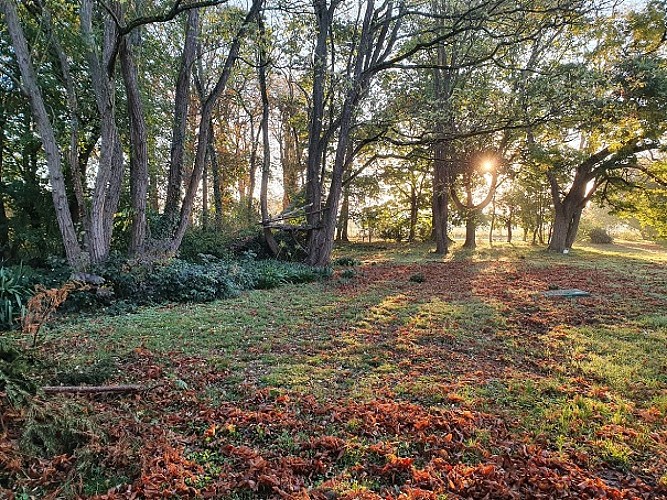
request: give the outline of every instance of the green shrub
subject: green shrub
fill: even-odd
[[[32,376],[34,361],[30,356],[21,351],[0,341],[0,393],[4,393],[8,403],[15,406],[20,404],[26,400],[28,396],[35,393],[36,388]]]
[[[588,237],[591,243],[598,244],[609,244],[613,243],[613,239],[604,228],[600,227],[595,227],[590,229],[588,233]]]
[[[51,458],[58,455],[67,454],[71,455],[79,448],[94,440],[100,439],[98,427],[86,416],[90,411],[75,403],[56,404],[50,404],[42,402],[36,402],[28,409],[26,421],[20,441],[21,448],[28,454],[44,458]]]
[[[425,282],[425,276],[421,273],[415,273],[409,277],[409,281],[412,282],[417,283],[421,283]]]
[[[238,295],[240,289],[233,280],[228,266],[223,262],[205,265],[175,259],[156,273],[150,284],[152,301],[163,302],[167,301],[180,302],[208,302],[220,298],[225,298]]]
[[[21,318],[25,310],[26,303],[32,294],[32,292],[22,266],[14,267],[3,267],[0,267],[0,328],[7,330],[13,328]]]
[[[344,269],[341,274],[341,278],[347,280],[351,279],[355,277],[357,273],[354,269]]]
[[[361,262],[351,257],[345,256],[338,258],[333,261],[333,264],[339,266],[352,267],[357,266],[361,264]]]
[[[255,288],[260,289],[267,289],[274,288],[283,284],[292,284],[313,282],[331,276],[331,268],[317,268],[298,263],[286,262],[274,260],[262,260],[246,264],[250,266],[256,277],[256,283]]]
[[[233,239],[230,235],[222,231],[213,229],[191,228],[185,233],[179,252],[179,257],[184,260],[193,262],[198,260],[200,255],[211,255],[220,259],[228,259],[233,255],[229,248]]]
[[[113,259],[103,266],[99,266],[92,271],[107,280],[104,286],[94,287],[89,291],[74,293],[67,303],[65,310],[78,311],[104,307],[121,312],[127,311],[134,305],[156,304],[168,302],[185,302],[200,303],[237,296],[243,290],[274,288],[282,284],[312,282],[331,275],[331,269],[315,268],[302,264],[270,260],[255,260],[256,255],[252,252],[245,252],[242,258],[236,261],[225,261],[210,255],[200,255],[197,262],[174,259],[164,262],[143,266],[125,261]],[[113,293],[100,294],[99,291],[113,288]]]

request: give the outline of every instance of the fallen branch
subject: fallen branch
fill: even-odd
[[[139,385],[113,385],[111,386],[47,386],[41,388],[45,394],[74,393],[112,393],[137,392],[145,389]]]

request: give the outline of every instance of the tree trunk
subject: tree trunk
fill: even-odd
[[[434,148],[433,196],[432,203],[433,231],[436,247],[435,253],[441,255],[447,254],[449,249],[449,241],[447,233],[448,229],[449,203],[449,184],[450,170],[447,158],[445,152],[447,148],[441,143],[437,143]]]
[[[336,241],[349,242],[348,230],[349,220],[349,189],[346,184],[343,191],[343,199],[340,213],[337,233],[336,237]]]
[[[556,210],[548,250],[554,252],[562,253],[566,250],[570,250],[576,238],[582,211],[583,209],[573,205],[569,203],[566,207],[564,204],[561,208]]]
[[[135,256],[141,253],[144,247],[146,236],[146,217],[148,182],[148,165],[147,130],[142,102],[139,87],[137,70],[127,36],[121,41],[119,52],[122,74],[127,96],[128,113],[129,117],[131,154],[130,155],[130,191],[132,214],[132,221],[129,247],[128,251],[131,256]]]
[[[93,0],[82,0],[80,12],[82,34],[85,42],[85,53],[100,118],[100,150],[98,162],[98,170],[92,197],[90,214],[90,232],[88,236],[88,249],[92,263],[96,263],[105,261],[109,254],[114,216],[117,210],[121,189],[123,170],[123,154],[118,130],[116,125],[115,106],[115,82],[112,75],[107,73],[107,66],[112,57],[112,47],[116,44],[117,32],[116,25],[108,15],[104,15],[104,38],[102,55],[97,54],[93,25]],[[119,9],[118,4],[112,4],[112,8]]]
[[[6,118],[4,113],[5,107],[0,105],[0,190],[0,256],[4,259],[8,258],[10,245],[8,220],[5,205],[5,185],[3,177],[5,141],[5,128]]]
[[[416,229],[418,217],[419,201],[419,197],[416,188],[412,184],[410,194],[410,216],[409,227],[408,242],[414,242],[416,238]]]
[[[270,149],[269,124],[269,100],[267,86],[267,82],[266,67],[268,63],[264,44],[266,43],[263,19],[259,15],[258,20],[258,28],[260,37],[259,44],[258,78],[262,104],[262,117],[261,121],[262,143],[262,172],[260,192],[260,206],[262,221],[263,224],[267,224],[269,220],[268,203],[268,188],[271,164]],[[277,256],[279,249],[272,232],[269,227],[264,226],[263,232],[266,243],[273,256]]]
[[[437,140],[433,148],[434,163],[433,182],[432,215],[433,234],[436,246],[435,253],[439,255],[444,255],[448,253],[449,249],[448,224],[451,181],[452,175],[452,146],[450,141],[445,142],[445,132],[452,131],[454,126],[451,100],[453,87],[453,75],[451,71],[444,69],[448,62],[447,52],[443,43],[438,43],[436,57],[439,68],[433,70],[434,91],[439,110],[443,113],[444,118],[436,123],[435,128]],[[441,10],[434,2],[434,12]],[[441,25],[439,29],[444,29]]]
[[[466,234],[464,243],[462,247],[463,248],[468,250],[472,250],[476,249],[476,235],[477,215],[476,211],[469,211],[466,218]]]
[[[183,179],[183,165],[186,129],[190,94],[192,67],[195,58],[197,38],[200,30],[199,15],[198,9],[190,9],[188,13],[186,25],[186,35],[176,87],[174,101],[174,111],[167,191],[164,214],[172,221],[176,219],[181,200],[181,190]]]
[[[495,193],[494,196],[492,203],[492,208],[490,225],[489,234],[489,244],[492,248],[493,244],[493,235],[495,227],[496,216],[496,212]]]
[[[256,188],[256,176],[258,161],[258,154],[260,138],[262,132],[261,125],[255,134],[255,124],[253,115],[249,115],[250,127],[250,135],[252,139],[250,155],[246,198],[246,210],[247,220],[249,224],[252,224],[254,218],[253,213],[254,209],[253,205],[254,199],[254,195]]]
[[[577,234],[582,211],[587,199],[587,184],[591,180],[590,167],[586,165],[592,160],[588,160],[578,167],[567,196],[561,199],[560,188],[555,177],[551,172],[546,172],[550,183],[555,213],[548,250],[554,252],[562,253],[569,250],[574,242]]]
[[[45,152],[54,207],[68,262],[73,269],[80,270],[86,266],[87,259],[78,242],[67,198],[60,153],[52,125],[45,107],[41,91],[38,85],[37,76],[30,58],[30,53],[24,33],[20,23],[14,2],[10,0],[0,0],[0,9],[3,13],[12,41],[22,79],[23,86],[28,96]]]
[[[204,230],[208,228],[209,207],[208,204],[208,168],[210,161],[210,149],[207,148],[207,158],[204,163],[204,167],[202,175],[202,218],[201,223]]]
[[[561,253],[569,249],[567,245],[567,238],[572,215],[567,213],[564,208],[556,209],[553,226],[553,230],[549,244],[549,251]]]
[[[208,152],[211,166],[213,181],[213,191],[215,214],[215,225],[216,229],[222,228],[223,200],[222,194],[223,188],[222,177],[217,159],[217,152],[215,148],[213,121],[211,120],[209,127],[210,127],[209,142],[209,150]]]
[[[290,117],[283,117],[282,149],[283,151],[282,160],[283,200],[283,210],[288,209],[299,190],[299,182],[300,160],[298,155],[297,132],[288,121]]]
[[[241,41],[248,29],[250,22],[257,16],[264,0],[254,0],[249,12],[246,16],[242,25],[232,42],[221,74],[212,92],[204,102],[200,115],[198,138],[193,171],[182,204],[178,226],[168,246],[168,254],[175,255],[179,248],[189,224],[197,189],[200,183],[208,146],[209,124],[216,104],[226,86],[239,54]]]
[[[71,204],[70,210],[72,214],[74,223],[81,222],[86,234],[90,229],[88,213],[85,201],[82,171],[85,165],[81,160],[79,153],[79,110],[75,84],[71,74],[69,61],[57,35],[53,29],[52,16],[50,11],[41,1],[37,0],[37,4],[41,12],[41,21],[49,41],[51,49],[57,62],[56,68],[60,70],[60,75],[65,87],[67,99],[67,110],[69,115],[70,137],[69,149],[65,155],[69,168],[69,176],[66,171],[64,176],[70,180],[73,188],[75,203]]]
[[[506,224],[507,236],[507,241],[508,243],[512,243],[512,222],[513,224],[512,218],[512,214],[510,210]]]
[[[370,64],[374,50],[378,50],[384,44],[378,40],[378,45],[374,47],[372,36],[372,23],[374,15],[374,0],[367,0],[359,42],[352,67],[348,66],[351,70],[351,79],[353,83],[348,90],[342,105],[339,121],[338,140],[333,164],[331,181],[324,211],[315,219],[309,216],[309,225],[312,220],[319,221],[320,226],[312,229],[309,237],[307,262],[311,265],[321,267],[329,265],[333,246],[339,205],[341,200],[344,171],[349,159],[350,134],[353,124],[353,113],[368,85],[370,80],[368,75],[363,75],[365,64]],[[333,17],[333,9],[323,9],[327,11],[325,16],[318,12],[318,20],[325,20],[329,23],[319,23],[320,31],[326,26],[327,33],[331,27],[331,21]],[[322,165],[321,171],[318,175],[318,182],[306,188],[320,187],[324,174]],[[321,152],[322,141],[318,141],[317,151]],[[309,156],[309,170],[313,163]],[[318,45],[320,41],[321,31],[318,35]],[[316,102],[314,93],[312,102]],[[308,214],[313,215],[311,210]]]
[[[306,172],[306,198],[307,202],[306,213],[307,225],[311,227],[308,244],[309,248],[315,244],[316,232],[321,223],[322,193],[322,179],[320,174],[323,157],[323,149],[324,141],[322,136],[325,99],[325,83],[328,54],[327,41],[333,19],[333,12],[327,5],[325,0],[314,0],[315,10],[317,20],[318,30],[313,59],[313,79],[312,102],[308,132],[308,152]]]

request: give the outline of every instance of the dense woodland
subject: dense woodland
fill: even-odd
[[[408,240],[434,239],[437,253],[448,253],[450,225],[466,226],[465,248],[475,247],[475,229],[483,222],[505,227],[510,239],[513,227],[558,253],[570,248],[577,236],[582,210],[593,200],[634,219],[653,236],[665,235],[665,133],[667,126],[666,10],[664,0],[630,5],[599,1],[478,1],[474,2],[358,1],[273,2],[257,0],[249,5],[222,1],[2,1],[0,43],[0,243],[5,260],[43,260],[46,255],[65,255],[70,266],[82,271],[119,253],[144,262],[177,256],[184,239],[259,233],[273,255],[292,246],[309,265],[329,265],[334,238],[347,239],[350,224],[365,234]]]

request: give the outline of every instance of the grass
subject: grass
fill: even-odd
[[[98,466],[83,481],[86,494],[121,483],[137,488],[165,488],[164,475],[183,488],[181,496],[195,495],[188,488],[218,492],[219,498],[253,498],[270,496],[291,487],[358,497],[412,495],[415,485],[441,496],[476,497],[501,459],[513,463],[519,476],[531,470],[523,449],[547,454],[545,483],[585,499],[578,487],[590,479],[629,497],[643,487],[658,499],[667,471],[667,445],[663,428],[667,413],[667,284],[666,253],[658,247],[630,244],[580,247],[569,255],[551,255],[526,245],[483,245],[478,252],[440,257],[428,253],[428,245],[349,245],[338,250],[339,257],[364,263],[349,273],[340,272],[328,281],[246,293],[237,298],[206,304],[146,308],[125,316],[69,319],[51,328],[42,350],[60,366],[92,367],[97,360],[114,360],[113,382],[143,383],[152,389],[142,400],[98,400],[96,410],[107,421],[119,418],[124,432],[109,441],[117,443],[116,455],[104,463],[122,462],[124,446],[161,450],[162,463],[143,457],[141,478],[130,466],[117,466],[117,477]],[[553,286],[588,289],[593,297],[576,301],[542,299],[538,293]],[[535,493],[509,469],[491,482],[521,488],[526,498]],[[578,477],[564,486],[555,470]]]

